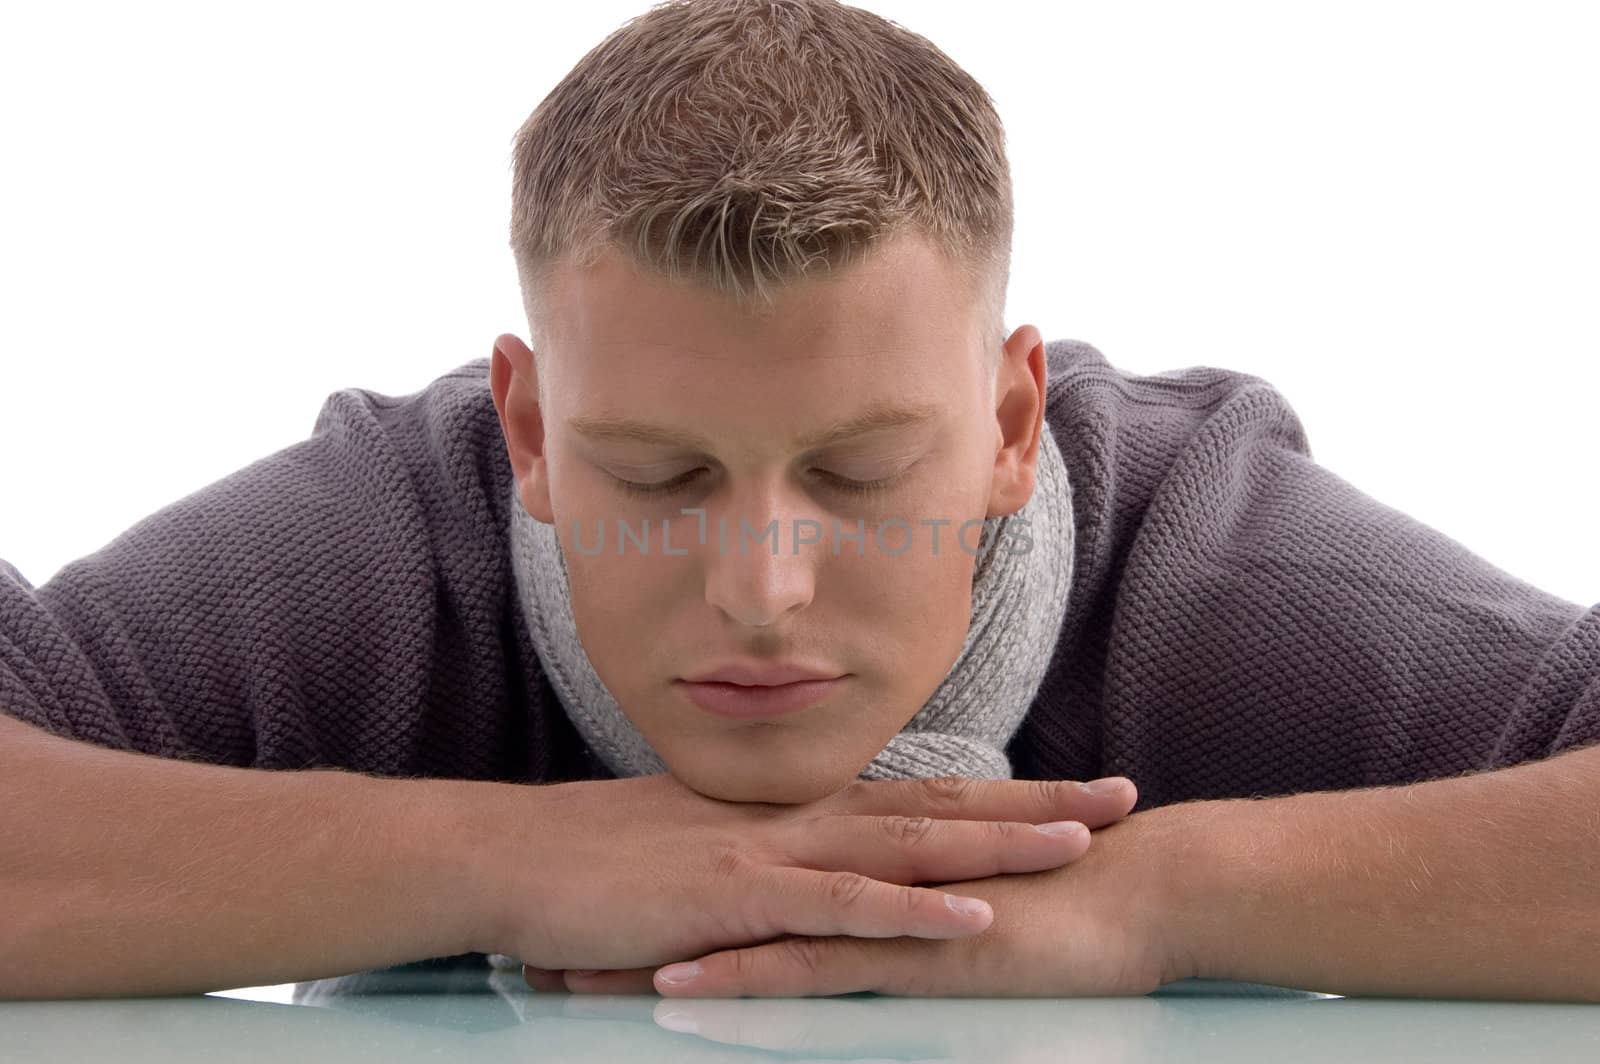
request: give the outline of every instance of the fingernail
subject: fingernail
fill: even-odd
[[[1108,777],[1094,780],[1080,785],[1081,789],[1086,793],[1096,796],[1102,796],[1115,793],[1129,782],[1126,777]]]
[[[684,1033],[699,1034],[699,1028],[697,1022],[688,1014],[680,1011],[669,1011],[657,1018],[658,1024],[672,1031]]]
[[[990,906],[980,899],[945,894],[946,905],[952,910],[962,915],[984,915],[990,911]]]
[[[1061,821],[1035,825],[1036,831],[1056,836],[1071,836],[1076,835],[1086,830],[1085,825],[1076,821]]]
[[[666,966],[659,970],[657,974],[662,981],[671,984],[677,984],[689,981],[702,974],[702,966],[697,962],[675,964]]]
[[[570,975],[582,978],[597,975],[599,970],[568,970]]]

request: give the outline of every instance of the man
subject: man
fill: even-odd
[[[7,769],[5,911],[20,913],[0,964],[5,996],[165,991],[294,979],[467,951],[525,961],[535,987],[680,995],[886,993],[995,996],[1142,993],[1189,975],[1244,979],[1332,992],[1600,1000],[1600,911],[1586,890],[1600,864],[1592,815],[1600,772],[1600,614],[1539,593],[1315,465],[1297,417],[1265,381],[1218,369],[1136,378],[1087,346],[1002,327],[1012,209],[1001,125],[981,87],[921,37],[830,0],[664,4],[607,37],[537,108],[517,137],[511,238],[531,327],[409,397],[345,391],[328,400],[312,437],[172,505],[40,588],[0,583],[0,702]]]

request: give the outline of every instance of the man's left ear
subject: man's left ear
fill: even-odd
[[[995,388],[995,415],[1000,444],[996,457],[987,517],[1009,515],[1022,509],[1033,493],[1046,394],[1046,360],[1044,344],[1039,330],[1030,324],[1018,328],[1006,342],[1000,357]]]
[[[533,353],[517,336],[502,333],[495,341],[491,364],[490,383],[518,493],[525,510],[537,520],[547,523],[554,521],[550,500],[547,465],[545,456],[543,413],[538,404],[537,366]]]

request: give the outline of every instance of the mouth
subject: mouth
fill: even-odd
[[[771,685],[746,685],[724,682],[707,682],[675,681],[683,690],[689,700],[702,710],[715,715],[734,719],[749,720],[763,719],[795,713],[814,706],[834,693],[848,679],[848,674],[830,679],[802,681]]]

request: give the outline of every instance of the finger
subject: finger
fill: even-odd
[[[820,872],[812,869],[769,866],[755,872],[762,879],[752,887],[752,896],[763,901],[766,910],[760,913],[761,925],[767,929],[747,937],[764,938],[786,933],[810,936],[848,935],[864,938],[890,938],[906,936],[943,939],[961,938],[984,931],[994,920],[994,912],[985,900],[955,895],[939,889],[887,883],[851,870]]]
[[[523,977],[531,989],[542,992],[565,992],[566,988],[563,977],[563,973],[559,970],[548,970],[524,964],[523,969]]]
[[[948,819],[1016,821],[1038,823],[1060,820],[1078,820],[1093,830],[1125,817],[1137,802],[1138,792],[1132,781],[1119,775],[1087,784],[1066,780],[989,780],[950,775],[913,781],[856,780],[825,802],[824,807],[832,811],[870,815],[923,814]],[[1084,787],[1105,784],[1110,788],[1100,793],[1088,792]]]
[[[1063,821],[1064,833],[1045,832],[1033,824],[1007,821],[938,819],[930,816],[878,815],[864,816],[829,813],[817,818],[777,826],[777,844],[791,863],[822,871],[852,870],[879,880],[901,884],[981,879],[1002,874],[1034,872],[1055,868],[1080,857],[1090,846],[1090,831],[1079,821]]]
[[[716,952],[697,959],[699,973],[684,979],[675,978],[681,970],[677,964],[655,970],[654,986],[664,997],[784,997],[823,996],[870,991],[884,993],[887,987],[905,983],[896,974],[896,966],[906,964],[912,954],[897,943],[867,942],[849,937],[817,937],[795,936],[760,945]],[[927,962],[926,952],[918,951],[923,963]]]
[[[563,973],[565,977],[565,988],[570,992],[580,994],[609,994],[614,995],[655,993],[653,978],[656,967],[593,971],[567,970]]]

